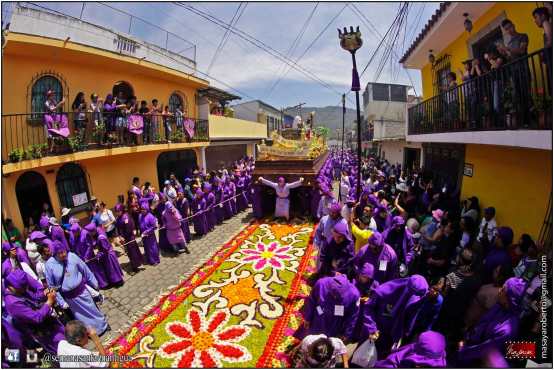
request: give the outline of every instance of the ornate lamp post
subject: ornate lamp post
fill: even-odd
[[[356,65],[355,53],[362,46],[363,42],[361,38],[361,33],[358,26],[355,31],[351,25],[349,33],[345,26],[342,32],[338,29],[341,48],[351,53],[353,66],[352,73],[352,82],[351,91],[354,91],[356,96],[357,124],[357,153],[358,157],[357,168],[358,171],[357,176],[357,185],[356,190],[357,198],[359,199],[361,192],[361,118],[359,97],[360,85],[359,76]]]

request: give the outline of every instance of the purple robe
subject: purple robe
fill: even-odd
[[[52,225],[50,228],[50,239],[53,241],[58,241],[62,243],[67,249],[69,249],[69,245],[65,235],[65,233],[62,227],[58,225]]]
[[[394,232],[394,226],[391,226],[384,231],[382,235],[386,243],[394,249],[396,254],[398,258],[398,262],[409,266],[411,262],[415,257],[414,244],[411,233],[404,227],[398,232]]]
[[[402,346],[391,353],[386,359],[379,361],[375,364],[375,368],[442,368],[446,367],[446,342],[444,336],[437,332],[431,331],[427,331],[420,334],[416,342]]]
[[[136,227],[133,218],[127,213],[122,213],[116,220],[116,226],[118,233],[124,240],[124,247],[128,257],[129,257],[130,263],[133,270],[137,270],[144,262],[142,254],[135,240],[133,232]]]
[[[351,338],[359,311],[359,294],[355,286],[351,284],[346,277],[342,275],[332,277],[325,277],[318,280],[304,304],[302,312],[305,321],[310,322],[307,331],[302,325],[295,335],[298,339],[302,339],[307,335],[324,334],[330,337],[339,337]]]
[[[230,204],[232,212],[232,216],[237,214],[237,201],[235,197],[236,193],[236,187],[233,181],[228,180],[228,195],[229,199],[230,199],[228,203]]]
[[[105,235],[98,235],[97,240],[97,244],[99,251],[97,254],[98,261],[103,268],[106,273],[106,277],[109,283],[114,286],[123,285],[123,273],[114,250],[111,244]]]
[[[322,195],[319,189],[312,189],[311,193],[310,208],[310,213],[313,218],[316,219],[318,218],[317,215],[319,207],[320,200],[322,196]]]
[[[345,238],[343,242],[339,244],[332,238],[330,243],[325,243],[323,247],[320,250],[319,256],[320,262],[320,268],[319,273],[323,275],[334,276],[337,271],[343,274],[347,274],[350,266],[350,263],[354,256],[354,242]]]
[[[174,246],[186,244],[186,240],[182,230],[181,223],[182,216],[177,209],[172,206],[167,206],[166,204],[166,209],[163,211],[162,216],[164,224],[166,228],[167,237],[170,244]]]
[[[160,201],[157,206],[154,212],[154,215],[156,218],[160,227],[158,231],[158,245],[161,250],[173,251],[173,248],[170,243],[167,237],[167,230],[164,226],[164,221],[162,216],[165,209],[165,203],[160,196]]]
[[[215,209],[214,204],[215,206],[215,195],[211,191],[209,192],[204,194],[205,203],[206,211],[205,215],[207,226],[209,231],[213,230],[217,222],[216,220]]]
[[[215,205],[216,203],[215,212],[215,216],[216,224],[222,224],[224,220],[225,213],[224,208],[224,204],[220,204],[223,200],[223,188],[219,185],[215,185],[214,187]]]
[[[237,212],[241,212],[248,208],[248,200],[245,193],[245,182],[244,177],[239,177],[236,183],[236,190],[237,196],[236,200]]]
[[[140,213],[139,218],[139,222],[140,230],[142,234],[142,240],[144,247],[144,252],[145,258],[147,263],[151,265],[156,265],[160,263],[160,254],[156,237],[154,231],[158,226],[157,219],[150,211],[145,214]]]
[[[189,223],[188,219],[189,213],[189,202],[187,198],[183,196],[183,199],[179,200],[177,200],[176,205],[176,206],[180,213],[183,218],[180,224],[183,232],[183,234],[187,243],[190,243],[191,239],[191,236]]]
[[[396,254],[392,248],[388,244],[384,244],[380,253],[376,254],[372,252],[367,244],[358,251],[352,262],[355,270],[355,271],[359,271],[366,262],[373,265],[375,272],[374,280],[381,284],[382,284],[397,277],[398,263]]]
[[[423,276],[417,275],[413,275],[407,278],[396,279],[382,284],[375,290],[373,295],[363,308],[363,319],[359,334],[359,339],[365,339],[377,329],[384,335],[380,344],[384,344],[389,339],[394,343],[401,339],[406,331],[406,324],[411,322],[410,318],[405,317],[405,312],[413,305],[417,305],[423,303],[422,297],[428,292],[428,284]]]
[[[94,250],[97,245],[96,239],[98,236],[94,237],[89,233],[85,233],[85,241],[84,245],[85,249],[82,256],[79,256],[86,264],[97,280],[98,286],[101,289],[106,289],[109,285],[108,277],[107,277],[105,268],[100,262]],[[82,234],[88,230],[84,230],[80,233]]]
[[[208,226],[206,218],[206,213],[203,212],[206,208],[206,201],[203,197],[199,199],[196,195],[191,203],[191,211],[194,215],[193,219],[194,229],[196,235],[201,236],[208,232]]]
[[[48,352],[52,354],[57,354],[57,347],[59,342],[65,338],[64,333],[64,328],[60,321],[51,315],[52,311],[51,307],[45,303],[38,303],[26,294],[19,296],[12,293],[6,289],[3,298],[6,310],[12,318],[12,323],[23,335],[34,339]]]
[[[262,196],[262,186],[260,185],[253,185],[252,189],[251,200],[252,198],[252,203],[253,217],[259,219],[261,219],[264,215],[264,213],[262,201],[263,201]],[[227,213],[226,209],[224,206],[225,213]]]

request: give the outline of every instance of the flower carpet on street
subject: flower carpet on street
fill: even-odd
[[[132,356],[133,360],[120,365],[127,367],[197,367],[202,368],[225,367],[282,367],[288,365],[287,351],[293,342],[292,335],[301,323],[300,309],[309,290],[306,280],[315,269],[315,253],[312,241],[314,225],[308,224],[253,223],[246,227],[191,275],[165,296],[126,332],[110,344],[110,350],[115,354]]]

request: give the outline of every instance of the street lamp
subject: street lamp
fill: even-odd
[[[357,153],[358,157],[357,168],[357,185],[356,189],[357,199],[359,199],[361,192],[361,118],[359,97],[360,85],[359,75],[357,70],[356,63],[355,53],[363,44],[361,37],[361,33],[358,26],[355,31],[351,25],[349,33],[345,26],[342,32],[338,29],[341,48],[351,53],[353,66],[352,73],[352,82],[351,91],[354,91],[356,96],[357,124]]]

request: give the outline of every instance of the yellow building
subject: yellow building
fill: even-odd
[[[4,32],[2,95],[2,217],[13,219],[19,229],[28,224],[30,216],[36,221],[44,203],[49,204],[58,218],[63,207],[69,208],[78,216],[83,216],[93,195],[111,207],[123,196],[126,200],[133,176],[139,177],[142,183],[149,181],[157,188],[173,171],[181,180],[195,169],[205,170],[230,164],[244,155],[255,155],[255,145],[266,136],[266,124],[211,115],[214,105],[241,98],[210,86],[208,81],[196,76],[196,64],[193,57],[186,57],[159,46],[72,17],[17,5],[13,10],[8,31]],[[158,129],[150,140],[142,136],[130,146],[130,141],[110,143],[103,134],[97,135],[91,114],[87,112],[87,126],[83,144],[71,146],[67,142],[53,146],[56,156],[47,151],[48,145],[43,120],[47,90],[52,90],[57,102],[66,99],[60,110],[67,114],[72,139],[75,117],[70,106],[78,92],[84,92],[87,103],[91,102],[91,94],[96,92],[101,98],[121,92],[125,100],[136,95],[138,102],[145,100],[150,107],[152,99],[157,99],[161,107],[168,105],[171,113],[180,105],[186,122],[194,126],[189,137],[177,135],[176,119],[170,117],[171,136],[167,137],[160,116]]]
[[[400,60],[404,67],[421,70],[424,101],[409,110],[407,141],[423,142],[423,166],[435,171],[435,181],[453,188],[463,199],[474,195],[478,197],[482,208],[492,206],[496,207],[498,224],[513,227],[517,239],[524,232],[536,239],[551,241],[552,223],[551,193],[552,189],[552,69],[547,67],[545,55],[552,55],[552,49],[544,50],[542,30],[535,23],[531,12],[542,3],[529,2],[451,2],[442,4]],[[479,64],[479,76],[462,79],[465,61]],[[516,49],[506,55],[505,46],[522,46],[519,40],[525,39],[520,33],[528,36],[527,53],[518,54]],[[514,25],[516,33],[512,33],[507,19]],[[451,72],[456,74],[454,84]]]

